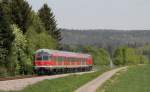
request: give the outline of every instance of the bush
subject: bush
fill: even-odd
[[[113,59],[113,63],[116,65],[126,65],[139,64],[143,64],[148,63],[148,59],[143,55],[141,54],[143,53],[137,53],[136,49],[132,48],[129,48],[125,46],[123,47],[121,47],[117,48],[114,54]]]

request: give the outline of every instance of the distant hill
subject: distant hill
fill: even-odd
[[[129,31],[123,30],[74,30],[62,29],[61,31],[63,39],[62,39],[61,43],[69,45],[87,45],[100,46],[104,46],[111,45],[116,46],[124,44],[128,44],[141,45],[143,44],[150,43],[150,30],[127,30]]]

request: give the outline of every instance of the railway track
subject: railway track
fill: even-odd
[[[89,72],[84,72],[72,73],[62,74],[54,75],[46,76],[48,75],[44,76],[25,76],[18,79],[18,77],[10,78],[2,78],[0,82],[0,90],[5,91],[16,91],[21,90],[27,86],[30,85],[32,85],[38,82],[42,81],[46,79],[52,79],[59,78],[71,75],[72,74],[78,74],[78,75],[82,74],[96,72],[94,71],[87,71]]]
[[[27,76],[15,76],[15,77],[0,77],[0,81],[15,80],[16,79],[34,78],[34,77],[40,77],[40,76],[37,75],[27,75]],[[42,76],[41,77],[42,77]]]
[[[92,69],[94,70],[89,71],[75,72],[62,73],[58,73],[52,74],[54,73],[50,74],[43,75],[39,75],[33,74],[35,75],[28,75],[20,76],[10,77],[12,76],[4,77],[0,77],[0,81],[14,80],[20,79],[31,78],[42,77],[47,76],[51,76],[65,74],[75,74],[80,73],[78,74],[83,73],[94,71],[98,71],[96,69]]]
[[[22,76],[8,77],[0,77],[0,81],[6,81],[13,80],[22,79],[33,78],[42,77],[49,76],[62,75],[60,74],[52,74],[50,75],[39,75],[41,76],[37,75],[30,75]],[[72,73],[65,73],[68,74],[74,74]],[[80,72],[79,71],[79,73],[80,73]]]

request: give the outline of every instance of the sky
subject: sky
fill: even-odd
[[[150,28],[150,0],[27,0],[35,11],[39,11],[37,10],[42,7],[43,4],[46,3],[51,7],[55,15],[57,22],[59,28],[78,29],[119,29],[128,30],[137,29],[141,30],[141,29],[145,30],[149,30]]]

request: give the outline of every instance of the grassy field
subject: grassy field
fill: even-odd
[[[72,92],[76,89],[80,87],[82,85],[95,78],[104,72],[108,70],[109,70],[109,68],[105,68],[107,67],[103,68],[100,70],[99,71],[87,74],[79,75],[72,75],[62,78],[55,79],[49,80],[45,80],[34,85],[31,85],[25,88],[24,90],[18,91],[16,92]],[[15,91],[10,91],[13,92]]]
[[[104,84],[102,87],[97,90],[97,92],[150,92],[150,65],[140,65],[138,66],[134,66],[130,67],[127,71],[122,71],[119,73],[118,73]]]

